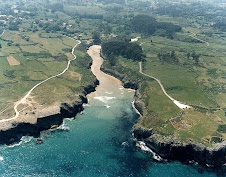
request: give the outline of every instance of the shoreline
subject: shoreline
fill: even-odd
[[[152,129],[147,129],[140,127],[136,127],[136,124],[134,124],[133,131],[133,135],[136,143],[141,141],[145,143],[146,147],[152,150],[152,151],[163,159],[166,159],[172,161],[178,161],[183,163],[188,164],[192,161],[196,162],[200,165],[209,168],[213,169],[218,168],[222,168],[226,163],[226,141],[217,144],[213,147],[208,147],[200,143],[184,143],[179,140],[175,139],[175,137],[169,136],[165,136],[157,134],[152,132]],[[139,97],[139,83],[124,82],[124,76],[116,71],[107,68],[101,67],[102,71],[113,76],[117,78],[122,82],[124,87],[134,89],[136,90],[134,97],[134,107],[136,112],[138,111],[140,116],[144,116],[146,113],[144,106]]]
[[[20,141],[23,136],[32,136],[37,139],[42,131],[51,129],[53,127],[58,127],[62,124],[64,119],[67,118],[72,118],[76,116],[76,115],[84,110],[84,104],[88,103],[87,95],[95,91],[96,90],[96,86],[99,85],[99,81],[95,79],[94,83],[88,85],[84,87],[83,91],[80,95],[80,100],[78,101],[65,102],[59,103],[59,105],[55,108],[56,112],[52,114],[51,113],[42,117],[35,117],[36,121],[35,123],[19,122],[15,123],[13,121],[12,126],[5,130],[1,130],[0,133],[0,145],[5,145],[3,144],[10,145]]]

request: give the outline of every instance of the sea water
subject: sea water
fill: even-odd
[[[98,70],[95,74],[100,82],[96,92],[88,95],[89,102],[82,114],[78,114],[74,119],[65,119],[63,125],[54,131],[46,131],[42,132],[41,136],[43,140],[43,144],[36,144],[35,139],[31,137],[24,137],[19,143],[9,146],[0,146],[0,176],[8,177],[19,176],[64,176],[87,177],[141,177],[145,176],[156,177],[200,177],[198,176],[210,177],[217,176],[213,173],[207,173],[199,174],[196,169],[191,166],[184,165],[178,162],[164,163],[155,162],[151,159],[152,155],[141,151],[135,144],[132,135],[132,127],[138,119],[138,116],[132,107],[132,103],[134,95],[134,91],[123,88],[118,80]]]
[[[134,123],[138,117],[131,105],[133,98],[133,93],[124,91],[123,96],[119,100],[115,94],[116,99],[110,99],[104,102],[94,99],[90,101],[89,106],[85,106],[85,110],[83,114],[78,114],[74,120],[65,119],[63,128],[55,131],[46,131],[42,133],[43,144],[36,145],[35,140],[26,136],[18,146],[4,146],[0,147],[0,176],[71,176],[80,177],[119,176],[135,176],[170,177],[203,176],[210,177],[216,175],[208,173],[199,174],[195,168],[176,162],[164,164],[152,161],[151,156],[139,150],[134,144],[131,130]],[[105,107],[107,103],[111,108]],[[111,93],[111,97],[115,96]]]

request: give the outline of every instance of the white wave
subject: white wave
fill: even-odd
[[[136,113],[141,117],[142,117],[141,113],[136,109],[135,105],[135,101],[132,101],[132,106]]]
[[[69,125],[68,127],[63,121],[63,125],[62,123],[57,129],[59,130],[70,131]]]
[[[31,141],[33,137],[29,136],[23,136],[20,140],[20,142],[18,143],[13,144],[8,146],[9,148],[13,148],[14,147],[19,146],[24,143],[27,143]]]
[[[116,99],[116,97],[110,97],[104,96],[100,96],[98,97],[94,97],[94,99],[100,100],[102,102],[107,103],[109,100]]]
[[[106,105],[105,106],[106,108],[110,108],[112,106]]]
[[[92,105],[88,104],[83,104],[84,108],[86,105],[87,107]]]
[[[81,115],[85,113],[85,111],[81,111],[80,114]]]
[[[15,146],[19,146],[24,142],[20,141],[21,142],[17,143],[7,146],[10,148],[17,147]]]
[[[73,118],[66,118],[63,120],[72,121],[75,119]]]
[[[162,158],[154,152],[148,147],[147,147],[145,143],[141,141],[137,141],[136,146],[140,148],[142,150],[146,152],[148,152],[152,154],[153,155],[153,159],[157,160],[158,161],[162,161]]]
[[[113,92],[104,92],[107,94],[113,94]]]
[[[129,145],[126,141],[121,144],[123,146],[129,146]]]
[[[3,161],[4,159],[1,155],[0,157],[0,161]]]

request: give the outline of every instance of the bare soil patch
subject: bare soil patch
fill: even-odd
[[[8,56],[7,58],[8,62],[10,65],[11,66],[21,65],[20,64],[13,56]]]

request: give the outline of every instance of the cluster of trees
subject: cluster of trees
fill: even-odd
[[[64,5],[61,3],[55,3],[53,4],[49,4],[48,8],[51,9],[51,10],[53,13],[57,11],[62,12],[64,12]]]
[[[158,57],[161,62],[167,62],[173,64],[178,64],[179,62],[179,61],[175,53],[175,51],[170,52],[172,53],[168,53],[164,54],[160,53],[159,52]]]
[[[143,52],[141,47],[136,43],[131,43],[127,41],[115,40],[113,41],[108,41],[103,43],[102,46],[102,53],[110,60],[110,64],[114,65],[115,61],[115,57],[118,56],[122,56],[128,59],[131,59],[135,61],[141,61],[143,58]]]
[[[101,2],[107,4],[113,4],[111,3],[118,4],[125,4],[125,0],[98,0],[98,2]]]
[[[93,33],[92,39],[93,37],[93,44],[98,45],[101,43],[100,33],[96,32],[95,30]]]
[[[177,56],[176,55],[175,51],[171,51],[170,53],[158,53],[158,58],[161,62],[165,63],[166,62],[172,64],[179,64],[179,60]],[[199,63],[200,54],[197,54],[193,51],[192,53],[188,52],[187,54],[187,58],[188,60],[191,59],[193,60],[195,65],[198,65]]]
[[[100,23],[98,27],[99,31],[104,32],[102,33],[110,34],[112,31],[112,27],[107,23],[102,23],[104,22]]]
[[[148,15],[137,15],[131,20],[131,24],[134,31],[137,32],[142,33],[148,35],[154,34],[157,30],[164,30],[167,36],[172,38],[174,33],[179,32],[182,30],[181,26],[172,24],[173,23],[161,22],[157,22],[155,18]]]
[[[9,27],[8,25],[9,30],[14,30],[18,31],[19,29],[19,25],[21,24],[21,20],[14,20],[16,21],[10,20],[9,23]]]
[[[221,30],[221,31],[226,32],[226,18],[224,21],[218,22],[214,25],[214,28]]]
[[[212,6],[206,3],[194,2],[196,3],[187,4],[181,3],[175,4],[165,3],[159,4],[157,9],[157,13],[163,15],[167,15],[175,17],[191,17],[204,16],[208,14],[206,12],[213,8]]]
[[[42,23],[44,22],[38,22],[38,26],[44,30],[48,33],[50,32],[54,32],[63,30],[62,23],[60,22],[48,22]],[[31,24],[31,28],[38,29],[34,27],[36,26],[35,25]],[[37,22],[36,23],[37,25]]]
[[[199,62],[200,54],[196,54],[194,50],[192,53],[187,53],[187,59],[190,59],[190,57],[193,59],[195,64],[197,65]]]

